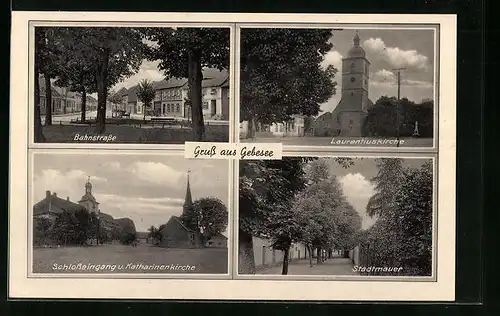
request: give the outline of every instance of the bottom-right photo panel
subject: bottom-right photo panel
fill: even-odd
[[[259,276],[267,278],[278,275],[310,277],[317,276],[338,276],[349,277],[364,276],[387,277],[424,277],[432,281],[435,260],[433,253],[435,203],[434,192],[436,187],[435,182],[434,158],[340,157],[283,157],[283,160],[243,160],[239,162],[238,275]]]

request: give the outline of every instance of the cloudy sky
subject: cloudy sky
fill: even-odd
[[[375,188],[370,180],[377,174],[378,170],[376,166],[374,158],[353,158],[354,165],[346,169],[339,166],[334,159],[328,158],[319,158],[322,159],[326,159],[330,167],[330,174],[337,176],[341,184],[345,195],[348,201],[356,210],[362,218],[362,228],[365,229],[369,228],[377,219],[369,217],[366,213],[366,207],[369,200],[375,192]],[[404,164],[413,167],[419,167],[427,160],[423,159],[404,159]]]
[[[402,81],[401,88],[401,97],[405,97],[416,102],[426,98],[433,99],[434,65],[434,30],[418,30],[400,29],[396,30],[380,29],[359,29],[360,43],[366,53],[366,57],[370,63],[369,97],[374,103],[382,95],[397,96],[396,72],[392,69],[399,68],[406,68],[401,74]],[[353,38],[357,31],[353,29],[334,31],[330,40],[334,46],[330,52],[325,56],[324,65],[334,65],[338,70],[335,80],[338,84],[337,94],[321,107],[323,111],[332,111],[340,101],[342,82],[342,58],[347,56],[348,51],[353,45]]]
[[[134,221],[137,231],[145,231],[152,225],[157,227],[161,224],[166,223],[172,215],[181,215],[186,189],[187,170],[190,170],[190,183],[193,200],[211,195],[218,198],[228,207],[228,160],[187,160],[183,156],[112,154],[95,154],[91,155],[71,154],[43,154],[37,153],[34,159],[34,172],[33,195],[35,203],[43,199],[47,190],[54,192],[63,199],[69,196],[71,201],[78,201],[85,194],[84,187],[89,175],[93,186],[93,195],[100,204],[100,210],[116,218],[127,217]]]

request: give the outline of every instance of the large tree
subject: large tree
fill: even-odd
[[[416,126],[418,126],[419,137],[433,137],[433,131],[434,115],[433,111],[434,105],[432,100],[424,100],[419,104],[405,98],[398,100],[394,97],[382,96],[375,102],[374,106],[369,109],[367,117],[364,122],[363,127],[363,136],[397,137],[398,133],[398,121],[399,123],[399,135],[402,137],[409,137],[413,136]]]
[[[381,186],[379,190],[385,190],[387,195],[392,195],[391,202],[386,204],[378,213],[378,220],[366,233],[362,244],[367,262],[362,263],[366,265],[382,266],[381,265],[404,267],[397,275],[410,275],[415,276],[432,275],[432,222],[433,200],[433,178],[432,163],[428,161],[418,168],[405,167],[401,168],[401,177],[405,181],[396,181],[392,187]],[[388,168],[380,164],[379,168]]]
[[[143,42],[142,32],[135,28],[103,27],[85,27],[73,32],[74,36],[71,40],[83,43],[83,45],[79,45],[77,52],[79,56],[85,56],[85,60],[88,60],[92,68],[93,75],[98,96],[97,113],[97,132],[102,134],[105,130],[106,112],[106,104],[109,88],[124,79],[136,73],[139,69],[144,57],[143,52],[145,45]]]
[[[93,56],[81,53],[87,51],[85,39],[86,28],[65,27],[65,28],[58,28],[60,51],[62,52],[59,57],[60,69],[55,84],[61,87],[65,87],[74,92],[79,92],[81,95],[81,121],[86,122],[86,110],[87,95],[96,92],[95,68],[95,62],[89,57]]]
[[[254,134],[255,122],[265,123],[286,122],[295,114],[299,114],[309,116],[318,114],[322,103],[326,102],[336,91],[336,84],[333,80],[337,71],[331,64],[325,68],[322,64],[325,56],[333,46],[331,42],[332,32],[326,29],[288,29],[271,28],[267,29],[241,29],[241,120],[246,120],[250,122],[250,133]]]
[[[60,59],[64,51],[61,46],[61,36],[59,28],[49,27],[35,27],[35,33],[38,33],[37,37],[40,42],[35,53],[38,55],[39,63],[37,76],[43,75],[45,90],[45,126],[52,124],[52,79],[56,78],[59,75],[63,68],[61,64]]]
[[[219,199],[214,197],[204,197],[206,198],[201,198],[195,201],[192,206],[198,216],[198,222],[199,228],[205,242],[209,240],[214,236],[216,236],[220,234],[226,230],[228,222],[228,212],[226,207],[223,202]]]
[[[193,141],[204,141],[204,127],[202,105],[202,81],[203,79],[202,68],[216,68],[220,70],[229,68],[229,28],[151,28],[146,31],[147,38],[154,44],[149,46],[148,55],[148,59],[153,61],[160,60],[159,69],[164,71],[166,78],[188,78],[189,94],[191,109],[193,132]]]
[[[300,216],[303,214],[295,203],[297,197],[303,191],[308,189],[307,163],[316,159],[297,157],[286,157],[282,160],[240,161],[239,209],[239,273],[255,274],[255,264],[253,252],[253,237],[269,239],[273,248],[283,251],[285,258],[291,244],[298,241],[304,241],[304,227],[310,228],[322,221],[319,215],[316,221],[309,224],[310,218]],[[351,166],[352,160],[339,157],[336,161],[345,167]],[[284,260],[282,273],[287,273],[287,260]],[[317,226],[307,232],[316,232],[325,226]],[[330,225],[328,230],[332,233],[333,229]]]
[[[40,71],[41,55],[40,51],[43,44],[43,34],[40,32],[35,32],[35,56],[34,65],[35,71],[34,87],[35,91],[34,106],[34,142],[44,142],[45,138],[43,133],[41,120],[40,97],[40,86],[39,77]]]
[[[145,121],[146,114],[146,110],[150,108],[155,97],[155,89],[152,82],[146,79],[143,79],[139,84],[137,89],[136,92],[137,97],[143,104],[143,121]]]

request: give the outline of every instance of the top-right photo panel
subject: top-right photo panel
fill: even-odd
[[[437,45],[438,31],[436,27],[362,28],[348,26],[328,29],[296,28],[240,28],[240,125],[239,134],[240,142],[274,143],[281,142],[285,146],[317,146],[334,148],[343,147],[401,147],[434,148],[437,125]]]

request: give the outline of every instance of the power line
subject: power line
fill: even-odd
[[[396,113],[396,121],[397,141],[397,147],[399,147],[400,131],[400,99],[401,79],[401,71],[405,70],[407,68],[394,68],[393,71],[397,71],[397,94]]]

